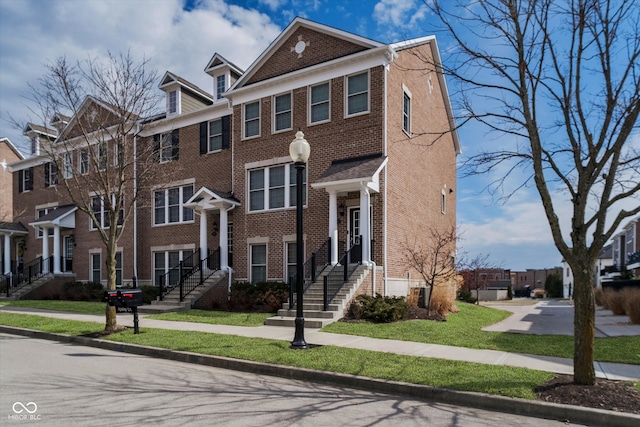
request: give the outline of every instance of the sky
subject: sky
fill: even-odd
[[[135,59],[147,58],[160,77],[168,70],[208,91],[213,92],[211,78],[203,70],[214,53],[218,53],[245,70],[297,15],[308,19],[385,43],[436,34],[434,20],[421,0],[162,0],[0,0],[0,137],[7,137],[24,152],[25,139],[11,123],[9,115],[21,122],[36,121],[28,108],[29,84],[35,84],[45,71],[45,65],[62,56],[73,61],[130,51]],[[470,255],[489,254],[493,263],[509,269],[548,268],[561,265],[562,258],[553,244],[540,200],[535,188],[523,188],[505,203],[498,203],[485,189],[490,177],[458,178],[457,191],[457,210],[458,228],[462,237],[458,250]],[[463,127],[459,132],[463,153],[460,160],[491,142],[491,138],[476,129]],[[558,216],[567,225],[571,216],[571,204],[558,195]],[[438,38],[443,60],[447,62],[447,40]]]

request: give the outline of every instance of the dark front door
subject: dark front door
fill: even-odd
[[[349,211],[349,247],[352,247],[350,262],[353,263],[357,263],[361,262],[362,258],[361,233],[360,235],[360,208],[351,208]]]
[[[74,237],[67,235],[64,239],[64,248],[63,263],[62,267],[64,272],[72,272],[73,247],[74,249]]]

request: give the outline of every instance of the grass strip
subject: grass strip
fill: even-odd
[[[502,320],[510,315],[511,312],[458,302],[459,313],[449,315],[446,322],[439,322],[420,320],[382,324],[367,322],[335,322],[323,328],[324,332],[336,333],[384,339],[389,339],[463,347],[477,349],[487,349],[510,352],[569,358],[573,358],[573,336],[535,335],[482,331],[482,328]],[[595,338],[595,359],[599,361],[621,363],[640,364],[640,339],[636,337],[611,337],[607,338]]]
[[[146,328],[142,328],[141,333],[136,335],[131,329],[104,338],[112,341],[254,361],[356,375],[374,378],[434,386],[457,390],[468,391],[528,399],[534,399],[534,388],[553,377],[552,373],[519,368],[402,355],[330,346],[317,347],[304,351],[289,350],[289,343],[285,341],[196,332],[189,332]],[[1,324],[63,334],[78,335],[100,331],[104,326],[94,323],[51,319],[40,316],[8,313],[0,313]]]
[[[219,311],[209,311],[192,309],[184,311],[158,314],[146,316],[147,318],[161,320],[212,324],[242,326],[254,327],[263,326],[265,319],[275,315],[272,313],[246,313]]]
[[[105,302],[99,302],[73,301],[59,300],[18,300],[14,301],[4,301],[0,302],[0,306],[21,307],[59,311],[87,314],[105,314]]]

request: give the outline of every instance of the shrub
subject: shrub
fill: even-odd
[[[603,305],[603,292],[602,288],[596,288],[594,292],[595,301],[596,305],[601,306]]]
[[[454,301],[451,290],[448,286],[435,286],[433,289],[433,295],[431,299],[431,311],[440,314],[441,316],[445,316],[453,311],[453,307],[455,306]]]
[[[546,279],[544,286],[544,290],[548,297],[553,298],[563,298],[563,286],[562,279],[559,275],[555,274],[549,274]]]
[[[101,301],[103,297],[104,288],[100,283],[90,282],[68,282],[63,284],[63,299],[75,301]]]
[[[472,293],[469,291],[465,290],[462,290],[458,291],[457,299],[464,302],[472,304],[474,304],[477,302],[477,298],[473,297]]]
[[[614,315],[625,315],[625,298],[622,292],[617,291],[613,289],[606,289],[604,292],[604,301],[606,301],[606,307],[613,312]]]
[[[289,285],[282,282],[262,282],[255,285],[247,282],[237,282],[231,285],[231,291],[228,305],[230,311],[253,311],[259,308],[263,311],[270,312],[275,312],[280,308],[288,297]]]
[[[376,323],[389,323],[395,321],[401,320],[408,315],[409,308],[404,297],[384,297],[378,294],[374,297],[365,294],[357,296],[350,308],[350,313],[354,318],[367,320]]]
[[[640,288],[626,288],[622,291],[624,292],[625,306],[625,310],[630,319],[631,323],[640,324]]]

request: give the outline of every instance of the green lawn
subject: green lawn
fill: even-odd
[[[150,315],[146,318],[161,320],[190,322],[201,323],[225,325],[244,326],[248,326],[255,327],[264,325],[264,320],[275,315],[272,313],[244,313],[220,311],[209,311],[192,309],[186,311],[158,314]]]
[[[447,322],[436,322],[424,320],[418,320],[385,324],[336,322],[324,327],[323,331],[328,332],[387,339],[391,339],[481,349],[489,349],[510,352],[542,355],[569,358],[573,358],[573,336],[535,335],[481,331],[482,327],[495,323],[509,316],[511,312],[464,303],[456,302],[461,312],[447,316]],[[640,337],[613,337],[611,338],[596,338],[595,349],[595,359],[599,361],[640,364]]]
[[[106,337],[108,340],[198,353],[341,373],[469,391],[529,399],[534,399],[534,388],[552,378],[554,374],[528,369],[409,356],[329,346],[316,347],[306,351],[296,351],[289,349],[289,342],[283,341],[195,332],[190,332],[142,328],[140,334],[136,335],[130,330]],[[85,334],[102,330],[102,324],[62,320],[56,320],[39,316],[0,312],[0,324],[73,335]]]
[[[56,300],[18,300],[16,301],[4,301],[0,302],[0,306],[23,307],[58,311],[62,311],[86,314],[105,314],[105,302],[99,302],[74,301]]]

